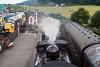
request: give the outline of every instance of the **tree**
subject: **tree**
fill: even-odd
[[[88,4],[86,5],[91,4],[95,4],[95,0],[79,0],[79,4],[85,4],[83,5]]]
[[[24,8],[20,7],[22,6],[12,5],[8,5],[7,8],[8,10],[13,11],[24,11]]]
[[[96,0],[95,3],[96,5],[100,5],[100,0]]]
[[[38,3],[43,4],[45,4],[49,2],[49,0],[38,0]]]
[[[100,10],[97,10],[91,18],[91,25],[94,27],[98,28],[100,25]]]
[[[89,21],[90,16],[88,11],[81,7],[82,8],[79,8],[75,13],[74,11],[71,15],[71,20],[77,22],[81,24],[88,24],[88,19]]]

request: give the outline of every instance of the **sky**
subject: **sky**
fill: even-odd
[[[0,0],[0,4],[15,4],[20,3],[24,1],[28,1],[26,0]]]

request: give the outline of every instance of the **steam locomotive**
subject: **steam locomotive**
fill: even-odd
[[[75,65],[71,64],[71,62],[69,58],[69,56],[67,52],[67,42],[63,40],[57,40],[56,39],[55,44],[51,44],[47,42],[49,41],[45,40],[43,41],[39,41],[36,46],[37,52],[36,59],[34,65],[34,67],[52,67],[50,66],[55,67],[77,67]]]
[[[60,21],[63,22],[61,26],[61,37],[66,40],[67,40],[68,44],[67,43],[68,50],[71,56],[72,60],[72,61],[76,66],[81,67],[100,67],[100,37],[93,33],[89,30],[84,27],[78,23],[72,21],[67,19],[64,19]]]

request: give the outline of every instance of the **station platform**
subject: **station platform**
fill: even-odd
[[[8,50],[6,49],[5,51],[0,54],[0,67],[30,67],[30,66],[33,62],[31,61],[35,60],[36,52],[35,47],[37,40],[37,33],[20,33],[20,34],[14,41],[13,48],[12,46],[10,50]]]

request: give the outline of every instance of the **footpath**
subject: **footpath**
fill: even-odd
[[[35,61],[36,52],[35,47],[37,40],[37,33],[20,33],[20,37],[19,35],[14,41],[13,48],[12,46],[10,50],[6,50],[2,53],[0,55],[0,67],[30,67],[30,64],[34,63],[33,62],[34,59]]]

